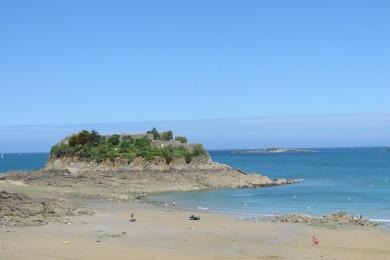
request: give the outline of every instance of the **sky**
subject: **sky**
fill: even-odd
[[[204,0],[188,1],[62,0],[33,1],[1,0],[0,5],[0,124],[4,129],[11,126],[54,125],[86,126],[99,123],[132,122],[153,122],[191,120],[225,120],[231,118],[295,118],[299,116],[316,116],[324,119],[329,115],[361,115],[362,123],[368,114],[390,113],[390,28],[390,1],[364,1],[360,0],[296,1]],[[385,118],[378,116],[376,126],[386,125]],[[301,127],[300,137],[303,142],[306,132]],[[275,138],[271,133],[263,138]],[[366,132],[367,136],[376,132]]]

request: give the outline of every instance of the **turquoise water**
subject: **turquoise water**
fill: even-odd
[[[341,210],[357,214],[361,214],[372,219],[390,219],[390,153],[381,148],[365,148],[343,149],[316,149],[311,153],[256,154],[238,154],[231,151],[212,151],[211,156],[215,160],[249,172],[259,172],[272,178],[287,178],[302,179],[299,184],[255,189],[227,189],[198,192],[167,193],[152,197],[159,201],[175,201],[179,207],[192,209],[205,208],[211,211],[230,213],[265,215],[272,215],[275,211],[282,213],[302,212],[314,215],[320,215]]]
[[[272,178],[286,178],[303,179],[299,184],[255,189],[226,189],[201,192],[185,192],[167,193],[152,197],[159,201],[175,201],[178,207],[191,209],[206,208],[211,211],[248,214],[269,215],[276,211],[280,213],[291,212],[301,212],[318,215],[342,210],[357,214],[361,214],[372,219],[390,219],[390,152],[380,148],[365,148],[343,149],[316,149],[311,153],[257,154],[239,154],[232,151],[211,151],[210,153],[213,159],[219,162],[225,163],[248,172],[259,172]],[[28,154],[5,154],[0,160],[0,172],[5,172],[11,170],[28,170],[44,167],[48,153],[30,153]]]
[[[15,153],[4,153],[3,156],[0,152],[0,173],[2,173],[13,170],[30,170],[34,169],[43,168],[48,158],[48,153],[19,153],[21,154]]]

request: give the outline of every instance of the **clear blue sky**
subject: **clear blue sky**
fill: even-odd
[[[108,1],[90,0],[36,1],[2,0],[0,4],[0,126],[81,123],[80,127],[88,123],[154,121],[266,116],[281,118],[290,115],[306,115],[390,113],[390,1],[329,0],[317,1],[270,1],[230,1],[226,0],[200,1]],[[380,117],[370,125],[384,126],[387,118]],[[266,136],[258,134],[258,138],[276,138],[277,127]],[[372,140],[371,145],[388,142],[384,136],[382,140]],[[299,136],[302,142],[307,135],[302,127]],[[375,137],[375,127],[364,135]],[[336,132],[332,136],[343,136],[344,131]],[[326,140],[322,145],[331,145]],[[224,142],[219,146],[230,146]],[[356,145],[361,140],[357,136]]]
[[[0,4],[0,90],[1,104],[0,125],[94,122],[194,119],[235,117],[339,113],[390,112],[390,1],[247,1],[118,1],[70,1],[34,1],[2,0]]]

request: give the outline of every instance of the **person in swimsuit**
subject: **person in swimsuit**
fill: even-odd
[[[318,246],[319,244],[319,239],[315,236],[317,235],[313,235],[312,240],[312,246]]]

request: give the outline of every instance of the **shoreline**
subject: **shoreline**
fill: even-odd
[[[165,202],[169,205],[166,209],[163,204],[166,203],[163,201],[153,200],[148,197],[157,195],[162,193],[158,193],[151,195],[147,195],[140,199],[139,203],[142,203],[155,206],[163,210],[178,210],[188,212],[194,212],[199,214],[203,213],[218,214],[222,216],[238,217],[242,220],[253,222],[265,222],[282,223],[284,222],[277,219],[289,216],[295,217],[298,216],[312,217],[317,219],[317,220],[331,215],[344,214],[349,215],[352,217],[358,217],[358,215],[353,215],[346,212],[329,212],[325,214],[321,215],[311,215],[304,212],[297,212],[278,214],[270,214],[252,213],[236,211],[226,211],[214,210],[209,208],[199,207],[198,208],[182,207],[177,205],[174,207],[171,205],[172,201],[167,201]],[[388,229],[386,230],[390,231],[390,219],[374,219],[368,218],[364,220],[368,227],[375,228],[379,228],[383,227],[383,230]],[[349,223],[334,223],[332,224],[328,223],[314,224],[308,221],[307,223],[289,222],[287,223],[294,224],[315,225],[319,227],[328,228],[339,228],[352,227],[359,228],[359,226],[353,225],[353,220]],[[169,192],[162,192],[165,193],[171,193]],[[182,193],[187,191],[181,191]]]
[[[215,209],[203,207],[200,204],[197,208],[187,207],[181,207],[176,205],[176,209],[179,209],[187,211],[204,212],[220,214],[224,215],[239,216],[247,217],[253,219],[253,217],[258,218],[264,220],[271,218],[279,217],[285,215],[306,215],[316,217],[322,217],[326,215],[339,213],[340,212],[344,212],[353,215],[347,211],[329,211],[322,214],[311,214],[307,212],[303,211],[296,211],[284,213],[271,214],[261,213],[253,213],[242,211],[238,211],[234,209],[230,211],[226,211]],[[164,201],[154,200],[151,197],[160,195],[161,194],[177,193],[177,194],[189,192],[206,192],[212,190],[220,190],[222,189],[217,189],[212,189],[203,190],[187,191],[168,191],[151,193],[141,197],[140,201],[150,204],[159,206],[163,208]],[[385,225],[390,227],[390,217],[389,219],[381,217],[372,217],[365,220],[375,223],[379,225]],[[235,189],[233,188],[221,188],[224,189]],[[267,188],[266,186],[261,188]],[[166,202],[172,202],[171,200]],[[354,215],[358,216],[357,214]]]
[[[207,214],[212,214],[235,219],[237,220],[255,223],[281,224],[302,226],[315,227],[323,229],[355,229],[357,230],[361,228],[366,229],[380,230],[386,232],[390,232],[390,219],[368,219],[366,220],[378,224],[374,226],[361,226],[340,224],[333,226],[324,224],[318,225],[314,225],[307,223],[282,222],[278,221],[274,221],[276,218],[290,214],[271,215],[273,214],[243,214],[243,212],[232,213],[215,210],[211,210],[208,208],[201,208],[203,209],[195,208],[188,208],[177,206],[173,207],[172,205],[167,202],[169,206],[166,209],[162,204],[165,202],[151,200],[149,199],[145,200],[141,198],[140,200],[128,203],[133,203],[137,204],[141,206],[149,206],[154,207],[158,210],[167,211],[175,211],[188,213]],[[304,213],[295,212],[297,213],[291,213],[291,215],[307,215]],[[335,212],[330,212],[326,215],[333,214],[338,214]],[[309,216],[317,217],[313,215],[309,215]],[[179,191],[182,192],[188,192],[186,191]],[[169,192],[162,192],[165,193],[171,193]]]

